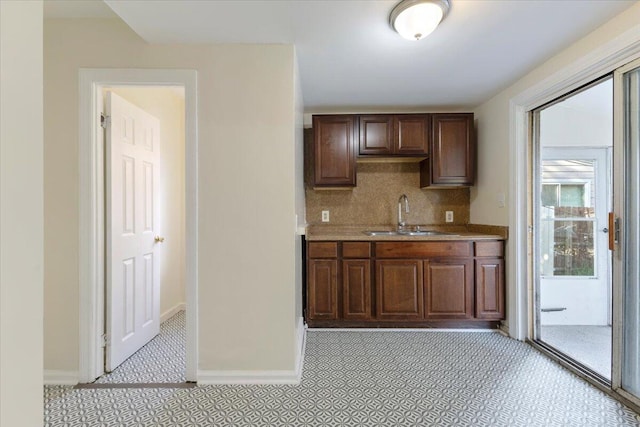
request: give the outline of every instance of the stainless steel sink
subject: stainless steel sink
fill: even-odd
[[[457,234],[447,232],[443,232],[430,230],[402,231],[388,231],[370,230],[363,232],[370,236],[454,236]]]
[[[365,235],[366,234],[370,236],[390,236],[399,235],[399,233],[395,231],[382,231],[372,230],[363,231]]]
[[[411,231],[409,232],[402,232],[398,233],[401,235],[420,236],[442,236],[446,235],[450,236],[455,234],[447,232],[433,231]]]

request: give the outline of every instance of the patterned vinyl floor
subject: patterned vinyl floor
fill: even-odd
[[[160,333],[148,343],[126,360],[112,372],[99,378],[96,383],[100,384],[113,383],[176,383],[185,382],[186,363],[185,359],[186,327],[185,311],[180,311],[160,325]]]
[[[77,390],[62,386],[45,387],[45,426],[86,426],[370,426],[640,426],[640,416],[577,377],[525,344],[494,333],[359,331],[310,331],[307,337],[303,379],[299,385],[227,385],[205,386],[188,389],[141,389]]]

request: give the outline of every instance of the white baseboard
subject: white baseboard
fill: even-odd
[[[161,323],[167,320],[179,312],[185,310],[186,306],[186,303],[182,302],[184,303],[179,303],[177,304],[173,307],[167,310],[163,313],[161,315],[160,321]]]
[[[296,360],[295,369],[298,380],[298,384],[301,381],[303,372],[305,352],[306,342],[306,331],[307,329],[304,323],[303,317],[299,317],[297,326],[296,343],[297,348],[296,355]]]
[[[199,370],[197,380],[198,385],[215,384],[299,384],[302,377],[304,362],[304,356],[306,341],[306,327],[301,316],[297,324],[296,335],[296,359],[295,368],[291,370],[255,371],[217,371]]]
[[[43,381],[44,385],[74,385],[78,384],[79,380],[79,373],[76,371],[48,370],[44,370],[43,375]]]

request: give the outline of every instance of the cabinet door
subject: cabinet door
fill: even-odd
[[[472,185],[474,180],[475,166],[475,144],[473,114],[432,114],[431,169],[431,184],[458,185]]]
[[[328,116],[313,116],[314,144],[314,186],[356,186],[355,155],[356,116],[350,115],[330,115]]]
[[[497,320],[504,319],[504,260],[500,258],[481,258],[476,260],[476,317],[480,319]]]
[[[388,155],[392,154],[393,148],[393,115],[368,115],[359,117],[359,153],[362,155]]]
[[[430,124],[429,115],[423,114],[411,114],[407,115],[399,115],[395,116],[395,128],[394,153],[400,155],[427,155],[429,151],[429,146]]]
[[[343,273],[342,277],[343,295],[343,318],[355,320],[369,320],[371,317],[371,287],[370,272],[371,264],[369,260],[359,259],[345,259],[343,262]]]
[[[472,319],[474,314],[473,279],[474,264],[472,259],[450,259],[446,260],[433,260],[425,261],[425,319]]]
[[[337,299],[338,295],[337,288],[337,265],[338,261],[335,259],[313,259],[308,261],[307,285],[308,315],[309,319],[338,319],[338,306]]]
[[[423,276],[422,261],[416,260],[376,260],[376,310],[377,320],[419,320],[423,318]]]

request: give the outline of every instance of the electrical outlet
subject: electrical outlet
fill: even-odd
[[[453,211],[446,211],[445,214],[445,220],[447,223],[451,223],[454,222],[454,216]]]
[[[323,210],[322,213],[322,222],[330,222],[330,211],[326,210]]]

